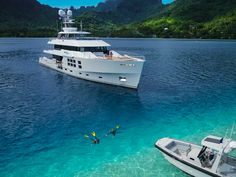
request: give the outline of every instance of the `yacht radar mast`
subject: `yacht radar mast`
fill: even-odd
[[[83,23],[81,19],[80,24],[80,31],[83,31]]]
[[[83,35],[87,35],[91,33],[83,31],[83,29],[82,20],[80,23],[80,31],[78,31],[77,27],[74,27],[75,22],[74,19],[71,18],[73,14],[74,13],[70,10],[65,11],[61,9],[58,12],[59,15],[63,25],[62,30],[59,34],[70,34]]]

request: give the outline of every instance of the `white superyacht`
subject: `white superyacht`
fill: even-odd
[[[144,57],[140,57],[123,54],[123,55],[113,50],[110,50],[110,45],[104,41],[98,39],[85,37],[91,33],[82,30],[82,24],[80,31],[75,27],[73,27],[74,23],[75,23],[73,19],[71,19],[72,15],[72,11],[70,10],[67,11],[59,10],[58,14],[59,14],[63,22],[64,26],[61,32],[58,33],[58,37],[49,41],[48,44],[53,45],[53,49],[43,51],[50,57],[40,57],[39,62],[41,64],[52,69],[56,70],[75,77],[91,81],[108,84],[137,89],[136,88],[138,87],[143,67],[144,61]]]

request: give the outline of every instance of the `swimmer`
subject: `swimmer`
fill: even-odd
[[[93,132],[91,133],[92,137],[88,136],[89,135],[84,135],[85,138],[89,138],[91,140],[93,144],[99,144],[100,143],[100,139],[97,137],[95,132]]]
[[[120,125],[115,126],[117,127],[111,129],[106,136],[111,135],[115,136],[117,132],[117,131],[120,127]]]

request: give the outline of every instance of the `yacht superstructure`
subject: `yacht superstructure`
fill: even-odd
[[[49,50],[44,50],[44,53],[49,54],[51,57],[42,57],[39,59],[39,63],[45,66],[72,76],[83,79],[92,81],[125,87],[134,88],[136,89],[138,87],[143,67],[144,61],[144,57],[133,56],[125,54],[121,54],[113,50],[108,49],[111,47],[111,45],[102,40],[93,38],[85,37],[90,33],[82,30],[82,23],[80,31],[75,27],[73,27],[74,23],[74,19],[71,19],[72,13],[71,9],[65,12],[63,10],[59,10],[59,14],[63,21],[64,26],[61,32],[58,33],[58,37],[49,41],[48,44],[53,45],[53,49]]]

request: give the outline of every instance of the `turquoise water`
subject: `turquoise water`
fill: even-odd
[[[236,41],[210,41],[176,40],[128,39],[104,39],[114,46],[115,50],[124,50],[137,53],[147,57],[138,91],[90,82],[81,80],[61,74],[38,65],[37,61],[46,45],[47,39],[3,39],[0,42],[0,177],[23,176],[56,176],[60,177],[77,176],[81,177],[86,176],[143,176],[151,177],[182,176],[186,175],[168,163],[153,145],[157,139],[168,136],[198,143],[204,136],[211,134],[225,136],[226,132],[236,120]],[[99,145],[94,145],[82,136],[95,130],[102,141]],[[117,124],[121,124],[121,128],[116,137],[104,137],[108,130]]]

